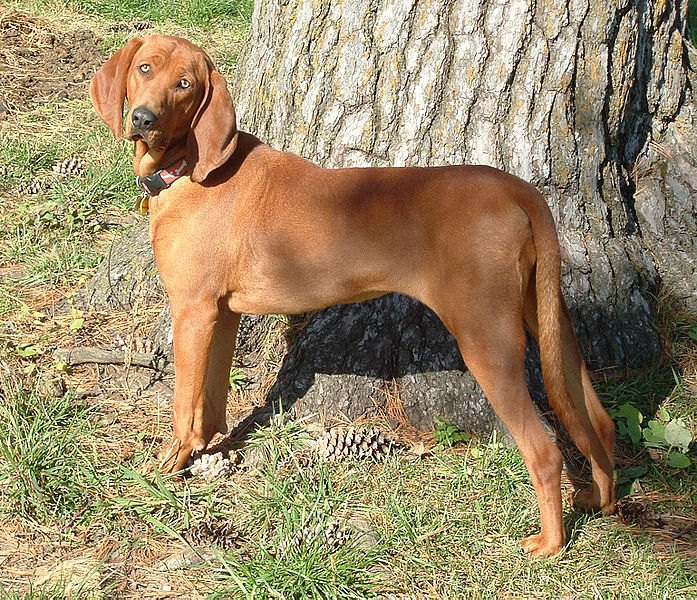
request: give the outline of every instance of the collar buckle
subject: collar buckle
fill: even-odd
[[[159,170],[148,176],[135,178],[136,184],[146,195],[151,197],[157,195],[163,190],[168,188],[178,179],[184,176],[188,173],[188,162],[183,158],[166,168]]]
[[[135,177],[136,184],[146,196],[156,196],[162,190],[167,188],[168,186],[162,178],[159,171],[145,177]]]

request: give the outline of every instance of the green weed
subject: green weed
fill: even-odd
[[[4,600],[69,600],[75,596],[70,591],[66,590],[66,586],[53,584],[42,588],[34,588],[26,594],[22,594],[9,591],[0,590],[2,594],[0,597]]]
[[[150,477],[143,475],[128,465],[120,466],[121,475],[117,493],[112,499],[105,502],[104,509],[106,514],[130,515],[146,523],[156,531],[183,542],[182,532],[188,530],[192,517],[191,506],[198,504],[205,505],[211,494],[207,488],[193,490],[183,481],[169,481],[155,470]]]
[[[229,376],[229,384],[232,391],[237,392],[245,388],[249,382],[249,378],[245,372],[239,368],[235,367],[231,369]]]
[[[351,490],[337,481],[335,469],[309,456],[308,435],[298,423],[277,415],[269,426],[254,432],[250,450],[255,453],[258,466],[254,471],[257,477],[254,487],[235,490],[244,513],[236,515],[251,544],[246,547],[219,557],[218,576],[226,586],[212,597],[274,598],[364,598],[373,596],[377,580],[374,569],[381,563],[378,551],[361,547],[346,517],[361,510],[360,506],[351,500]],[[335,537],[326,533],[333,525],[345,532]],[[301,453],[305,457],[304,466],[299,466],[298,457]]]
[[[246,451],[254,453],[257,457],[255,462],[259,463],[261,470],[274,472],[281,460],[293,457],[295,453],[308,447],[309,437],[301,422],[290,419],[283,413],[281,408],[281,412],[273,416],[269,424],[252,432],[246,443]]]
[[[471,440],[472,436],[458,428],[456,425],[449,423],[437,416],[434,416],[434,426],[433,433],[439,449],[442,449],[446,447],[451,447],[460,442],[466,442]]]
[[[678,468],[686,468],[692,463],[686,455],[692,441],[691,431],[682,418],[672,418],[666,409],[660,409],[654,419],[646,420],[640,411],[632,403],[624,403],[617,410],[610,409],[610,414],[616,422],[618,438],[635,446],[643,446],[666,451],[666,464],[671,467]]]
[[[12,191],[14,205],[10,204],[0,219],[0,261],[23,265],[23,274],[17,281],[27,284],[49,284],[66,286],[90,274],[102,258],[97,242],[102,232],[120,228],[118,215],[129,209],[130,202],[138,193],[130,170],[127,147],[110,139],[103,130],[86,134],[66,148],[62,139],[45,140],[39,136],[10,139],[0,149],[0,162],[11,165],[11,175],[8,184],[12,187],[37,180],[46,181],[47,187],[41,194],[23,195]],[[93,155],[92,148],[98,145],[109,152],[101,163],[88,163],[85,172],[64,179],[54,174],[51,169],[58,162],[68,157],[83,154]]]
[[[275,598],[305,600],[316,600],[335,599],[358,600],[379,596],[376,576],[371,572],[381,563],[375,551],[365,551],[347,544],[331,552],[320,545],[311,545],[279,554],[274,548],[262,547],[250,556],[241,551],[221,557],[220,574],[235,584],[213,594],[211,598],[241,597],[249,600]]]

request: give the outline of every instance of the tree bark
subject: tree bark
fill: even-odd
[[[234,93],[240,125],[276,147],[296,152],[325,166],[488,164],[510,171],[534,183],[546,196],[559,228],[564,262],[563,285],[586,357],[594,368],[646,365],[657,358],[661,341],[652,326],[656,290],[662,284],[697,312],[695,193],[697,145],[692,91],[688,82],[688,51],[685,39],[687,2],[609,0],[528,3],[517,0],[388,0],[332,1],[290,0],[256,3],[251,34],[239,58]],[[338,395],[332,407],[365,409],[375,397],[374,382],[397,378],[405,406],[425,405],[430,417],[452,402],[479,405],[480,395],[467,375],[456,374],[463,368],[452,340],[430,312],[408,299],[389,297],[362,305],[332,308],[317,316],[291,350],[280,374],[276,392],[315,407]],[[438,396],[441,406],[432,404],[431,395]],[[450,409],[458,422],[468,421]]]
[[[102,309],[106,308],[131,310],[139,301],[144,305],[153,305],[164,302],[165,293],[158,273],[149,239],[149,231],[147,222],[143,221],[134,226],[128,233],[113,243],[97,270],[94,276],[76,298],[76,302],[82,306],[92,309]]]
[[[685,39],[687,2],[683,0],[589,0],[524,2],[520,0],[283,0],[256,3],[251,33],[239,57],[233,92],[241,126],[275,147],[290,150],[326,166],[490,164],[532,181],[545,195],[558,225],[563,255],[563,286],[587,360],[596,368],[648,365],[657,358],[661,343],[653,326],[656,291],[663,285],[697,315],[697,137],[693,90],[688,79],[691,51]],[[472,377],[467,373],[452,338],[431,311],[410,299],[392,295],[364,304],[335,307],[314,315],[293,341],[269,398],[295,404],[297,413],[324,410],[332,414],[340,410],[353,417],[384,402],[384,382],[396,380],[398,393],[411,419],[426,428],[437,415],[472,429],[488,429],[498,424]],[[529,360],[531,385],[536,399],[543,400],[533,351]]]

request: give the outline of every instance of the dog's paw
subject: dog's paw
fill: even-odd
[[[523,550],[532,556],[539,558],[547,557],[555,555],[560,552],[564,545],[564,540],[552,539],[540,533],[525,538],[520,541],[520,544]]]
[[[604,503],[600,499],[598,490],[593,486],[588,487],[576,491],[573,497],[573,503],[576,508],[584,512],[593,513],[601,513],[605,515],[615,514],[616,506],[614,499]]]
[[[164,445],[158,454],[158,468],[161,473],[167,474],[179,472],[186,468],[194,448],[189,445],[183,444],[179,438],[174,438],[171,443]]]

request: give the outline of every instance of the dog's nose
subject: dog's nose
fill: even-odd
[[[132,123],[135,128],[142,131],[146,131],[152,129],[156,124],[158,117],[153,112],[146,108],[141,106],[134,109],[131,116]]]

